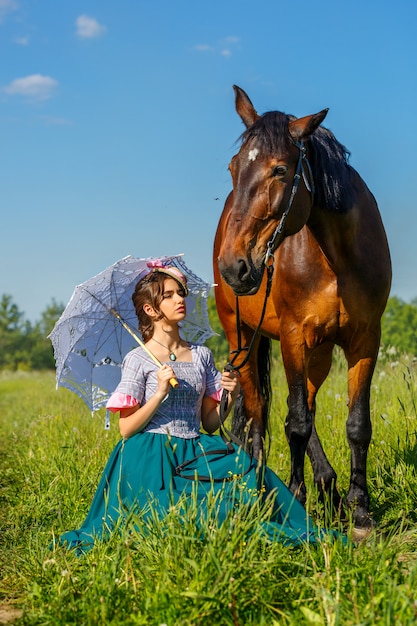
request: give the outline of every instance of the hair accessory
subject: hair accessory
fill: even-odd
[[[165,266],[158,261],[149,261],[147,264],[153,273],[153,271],[163,273],[177,281],[181,285],[184,290],[185,296],[187,296],[189,292],[187,284],[187,280],[185,276],[175,267],[171,266]]]

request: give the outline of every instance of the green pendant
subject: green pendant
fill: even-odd
[[[176,357],[177,358],[175,354],[171,352],[169,356],[169,359],[172,361],[176,361]]]

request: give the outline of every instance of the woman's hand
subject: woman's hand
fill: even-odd
[[[235,401],[240,391],[240,385],[237,373],[233,371],[224,370],[222,373],[221,386],[227,391],[228,391],[231,396],[232,401]]]
[[[211,397],[206,397],[203,401],[201,417],[202,419],[202,427],[209,433],[213,433],[219,428],[220,422],[220,403],[215,400]],[[230,411],[233,403],[236,399],[240,391],[240,385],[236,371],[228,371],[224,370],[222,374],[221,383],[222,388],[229,393],[230,400],[228,403],[225,414],[222,416],[225,420]]]
[[[142,406],[139,405],[120,410],[119,427],[121,435],[126,439],[143,429],[153,416],[162,402],[170,391],[170,379],[176,378],[172,369],[169,365],[165,364],[157,371],[158,386],[154,395]]]
[[[157,371],[158,384],[158,388],[156,393],[162,395],[162,400],[169,392],[171,387],[169,381],[176,377],[171,367],[167,364],[163,364],[161,368]]]

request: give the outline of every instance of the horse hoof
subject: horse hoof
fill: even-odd
[[[354,543],[360,543],[365,540],[372,534],[374,530],[374,525],[369,525],[371,526],[363,527],[364,526],[359,527],[355,527],[352,529],[351,538]]]

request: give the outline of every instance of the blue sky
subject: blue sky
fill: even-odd
[[[0,295],[9,294],[28,320],[36,321],[53,299],[66,304],[76,286],[125,255],[154,256],[184,253],[186,263],[206,280],[212,281],[211,257],[214,232],[231,183],[227,168],[243,126],[234,109],[233,83],[246,90],[259,113],[275,109],[302,116],[330,107],[325,124],[351,152],[351,163],[361,174],[378,200],[390,243],[394,273],[392,293],[407,301],[417,296],[417,210],[416,206],[417,142],[417,5],[413,0],[392,2],[381,0],[325,0],[289,2],[264,0],[258,4],[244,0],[125,0],[111,1],[0,0],[0,205],[2,224],[0,255]]]

